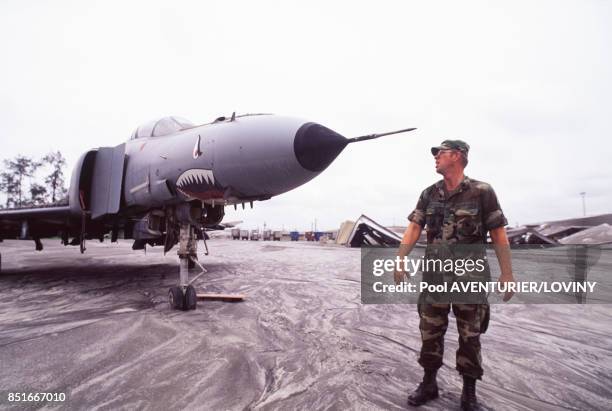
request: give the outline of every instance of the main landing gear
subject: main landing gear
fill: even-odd
[[[191,283],[206,271],[197,262],[197,238],[195,234],[195,226],[188,224],[180,224],[178,256],[179,254],[179,284],[169,289],[168,298],[170,308],[186,311],[189,310],[195,310],[197,305],[197,295],[195,289]],[[197,263],[203,271],[189,282],[189,269],[195,267]]]

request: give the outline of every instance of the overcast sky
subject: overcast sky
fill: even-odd
[[[586,191],[587,214],[612,212],[612,135],[612,1],[368,1],[205,1],[0,1],[0,158],[10,158],[18,154],[39,157],[52,150],[62,150],[71,168],[81,153],[93,147],[119,145],[142,123],[166,115],[180,115],[200,124],[230,113],[265,112],[302,117],[325,125],[348,137],[415,126],[418,131],[349,146],[327,170],[306,185],[264,202],[257,202],[254,209],[236,212],[227,207],[226,220],[244,220],[244,226],[309,230],[315,218],[319,229],[337,228],[341,222],[365,214],[382,223],[404,225],[422,190],[438,179],[429,148],[447,138],[464,138],[472,147],[466,175],[492,183],[511,225],[583,215],[580,192]]]

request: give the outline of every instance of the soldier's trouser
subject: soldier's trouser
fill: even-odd
[[[486,329],[485,320],[488,324],[488,304],[452,304],[452,310],[456,319],[459,338],[459,347],[456,353],[456,368],[461,374],[480,379],[483,373],[481,355],[480,351],[481,347],[479,337]],[[420,324],[419,326],[422,338],[422,345],[419,360],[419,364],[426,369],[438,369],[442,366],[444,347],[444,337],[448,324],[448,316],[451,304],[419,304]]]

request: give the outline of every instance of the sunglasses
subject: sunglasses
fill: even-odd
[[[439,149],[441,150],[437,150],[433,155],[435,157],[436,157],[444,153],[445,152],[452,152],[456,150],[450,149]]]

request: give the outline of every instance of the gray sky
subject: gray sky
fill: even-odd
[[[168,2],[146,1],[0,1],[0,127],[1,159],[19,154],[38,157],[51,150],[62,150],[71,167],[81,153],[92,147],[113,146],[124,142],[139,124],[164,115],[180,115],[200,124],[230,113],[265,112],[302,117],[325,125],[348,137],[414,126],[419,131],[349,146],[325,172],[304,186],[240,212],[227,208],[226,220],[244,220],[246,227],[264,226],[309,229],[316,217],[320,229],[337,228],[341,221],[365,214],[384,224],[404,224],[422,189],[438,180],[428,148],[447,138],[464,138],[472,147],[467,175],[493,184],[510,225],[582,215],[581,191],[587,191],[587,214],[612,212],[612,145],[609,141],[612,104],[612,2],[608,1],[375,1],[268,1]]]

